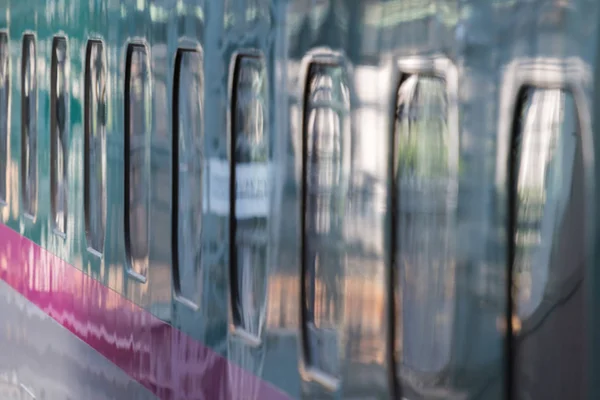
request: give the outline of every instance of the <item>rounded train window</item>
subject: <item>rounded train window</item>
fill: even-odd
[[[343,300],[341,287],[345,260],[344,219],[349,176],[350,154],[350,104],[347,75],[344,69],[338,65],[314,63],[310,66],[305,93],[303,145],[304,156],[303,179],[304,194],[303,207],[303,253],[302,268],[304,354],[307,365],[336,380],[341,373],[340,356],[342,350],[341,331]]]
[[[581,186],[574,186],[574,172],[577,144],[577,131],[574,102],[571,95],[562,90],[526,88],[522,91],[513,140],[513,176],[511,181],[514,255],[512,260],[513,280],[515,287],[514,302],[517,314],[521,320],[528,318],[540,305],[545,296],[551,295],[557,285],[578,263],[569,262],[559,269],[555,261],[561,248],[561,233],[567,225],[565,220],[569,207],[577,197],[576,189]]]
[[[397,95],[394,144],[395,150],[394,176],[395,186],[395,243],[394,266],[397,280],[395,284],[396,320],[395,352],[400,376],[415,373],[438,373],[448,364],[451,354],[451,341],[454,317],[455,270],[456,266],[454,237],[455,233],[458,181],[457,148],[457,133],[450,129],[448,123],[448,101],[446,84],[443,79],[433,76],[415,74],[405,76],[399,87]]]

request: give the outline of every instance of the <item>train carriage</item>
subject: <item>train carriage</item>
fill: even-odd
[[[247,0],[225,1],[170,0],[6,1],[0,7],[0,394],[9,399],[528,399],[597,398],[597,298],[595,201],[598,182],[596,165],[598,6],[593,0],[498,0],[485,2],[444,0]]]

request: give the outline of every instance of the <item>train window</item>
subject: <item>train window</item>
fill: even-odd
[[[36,48],[35,37],[31,34],[23,35],[22,48],[21,81],[21,89],[22,93],[21,102],[21,188],[24,212],[31,217],[35,217],[37,206],[37,103]]]
[[[582,229],[574,228],[583,226],[582,213],[575,212],[576,208],[583,209],[581,189],[581,184],[575,184],[574,172],[577,148],[577,123],[574,100],[569,93],[556,89],[541,89],[527,88],[522,91],[517,118],[514,125],[511,191],[513,225],[512,230],[514,250],[512,262],[512,276],[515,287],[514,302],[517,314],[521,320],[528,318],[540,305],[545,296],[551,295],[565,280],[565,275],[578,265],[575,254],[561,264],[559,260],[562,253],[573,253],[576,243],[583,243]]]
[[[10,56],[8,34],[5,32],[0,32],[0,203],[7,203],[7,189],[8,159],[9,155],[8,150],[9,125],[10,85]]]
[[[455,251],[453,239],[456,231],[455,220],[457,204],[458,179],[457,174],[457,133],[450,129],[448,122],[448,100],[445,80],[438,77],[418,74],[404,75],[397,92],[394,140],[394,175],[393,203],[395,219],[392,231],[392,239],[395,245],[393,266],[395,277],[396,331],[394,351],[397,362],[397,372],[402,376],[418,373],[438,373],[446,366],[450,359],[452,333],[454,314],[454,301]]]
[[[339,335],[343,309],[341,295],[342,291],[341,282],[345,259],[344,246],[344,217],[349,174],[350,129],[349,125],[350,103],[348,81],[344,68],[334,64],[312,63],[309,68],[305,91],[303,133],[303,172],[302,265],[303,269],[302,278],[304,355],[307,365],[330,377],[338,379],[341,372],[339,352],[342,344]]]
[[[267,107],[268,103],[267,78],[264,61],[260,56],[241,56],[236,59],[233,82],[232,104],[231,163],[230,180],[231,184],[230,193],[236,193],[231,198],[231,229],[230,275],[232,312],[234,325],[255,339],[260,337],[264,320],[264,313],[267,280],[268,246],[268,188],[269,136]]]
[[[124,155],[125,166],[124,175],[125,233],[126,249],[129,265],[129,271],[132,276],[141,281],[145,281],[148,267],[149,237],[148,220],[149,222],[150,164],[151,92],[149,58],[145,46],[132,44],[128,47],[126,64],[125,83],[125,120]]]
[[[97,255],[102,254],[104,246],[105,234],[106,204],[106,118],[107,96],[106,89],[107,71],[103,43],[96,40],[90,40],[87,44],[85,66],[85,96],[84,183],[84,193],[85,227],[88,250]]]
[[[51,79],[51,103],[50,107],[51,131],[51,163],[50,167],[52,220],[55,232],[65,235],[67,224],[67,202],[68,198],[67,181],[68,161],[67,163],[68,129],[69,124],[68,109],[69,90],[68,83],[68,77],[69,71],[66,39],[62,37],[54,37],[52,48]]]
[[[179,49],[176,56],[175,65],[173,120],[173,215],[172,219],[174,284],[176,294],[180,300],[194,307],[198,306],[201,286],[202,227],[203,217],[202,213],[204,149],[204,119],[203,115],[204,93],[203,60],[199,51]]]

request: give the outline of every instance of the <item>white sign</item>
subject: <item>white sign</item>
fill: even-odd
[[[257,217],[267,217],[269,210],[269,187],[270,163],[237,163],[236,168],[236,217],[239,219]],[[229,190],[230,180],[230,166],[228,160],[216,159],[208,160],[207,173],[209,178],[204,191],[209,193],[203,198],[209,202],[203,207],[213,213],[224,216],[229,214],[230,204]]]

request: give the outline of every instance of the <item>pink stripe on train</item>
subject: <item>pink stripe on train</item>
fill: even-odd
[[[290,399],[287,395],[173,327],[157,318],[153,315],[28,239],[0,223],[0,277],[26,298],[70,331],[160,398],[165,400],[178,399],[246,399],[249,393],[255,393],[254,399],[269,400]]]

